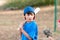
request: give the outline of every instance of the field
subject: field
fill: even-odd
[[[23,9],[19,10],[12,10],[0,11],[0,40],[18,40],[19,38],[19,31],[16,29],[20,26],[18,25],[24,21],[23,10]],[[43,33],[43,29],[47,28],[47,27],[51,29],[51,30],[53,34],[52,34],[54,39],[56,40],[60,40],[60,33],[56,32],[53,32],[54,30],[54,6],[48,6],[44,7],[40,7],[41,9],[41,11],[37,14],[36,15],[36,21],[38,25],[38,29],[39,33],[38,38],[40,40],[46,40],[46,37]],[[58,15],[59,13],[58,18],[60,16],[59,12]]]

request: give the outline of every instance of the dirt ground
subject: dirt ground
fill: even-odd
[[[19,38],[19,31],[16,29],[20,26],[18,25],[24,21],[23,12],[23,8],[22,10],[18,10],[8,11],[0,11],[0,40],[18,40]],[[39,30],[38,40],[46,40],[46,37],[43,33],[43,29],[48,28],[50,28],[52,32],[54,34],[52,34],[54,39],[56,40],[60,40],[60,33],[56,32],[53,32],[54,30],[54,6],[48,6],[44,7],[40,7],[41,9],[41,11],[37,14],[36,15],[36,21],[38,25],[38,32]],[[59,15],[60,15],[60,14],[59,13]]]

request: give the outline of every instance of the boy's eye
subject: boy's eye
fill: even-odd
[[[29,15],[33,16],[35,14],[31,13],[27,13],[28,17]]]
[[[31,15],[33,15],[32,13]]]
[[[33,13],[30,14],[33,15]]]
[[[29,15],[33,16],[33,14],[28,14],[29,17]]]

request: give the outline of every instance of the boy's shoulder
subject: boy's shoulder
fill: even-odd
[[[33,25],[37,25],[36,21],[33,21],[32,23]]]
[[[34,24],[37,24],[36,21],[33,21]]]
[[[30,24],[34,25],[37,25],[36,21],[32,21],[28,23],[26,22],[23,23],[25,24],[32,25]]]

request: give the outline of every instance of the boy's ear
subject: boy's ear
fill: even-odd
[[[35,20],[35,16],[34,14],[33,20]]]

